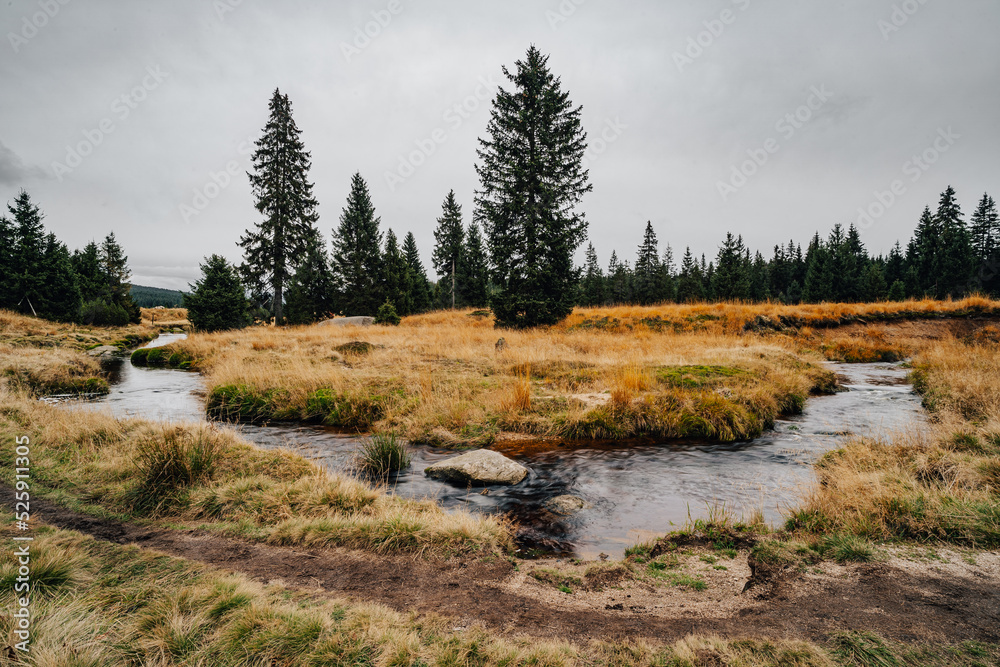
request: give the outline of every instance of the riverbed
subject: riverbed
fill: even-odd
[[[518,542],[523,550],[593,558],[602,553],[620,557],[626,547],[723,508],[737,515],[760,511],[771,524],[780,524],[783,510],[794,505],[814,479],[812,463],[824,453],[839,446],[848,434],[878,435],[919,426],[925,419],[918,397],[907,382],[907,369],[898,364],[828,364],[840,376],[845,392],[810,398],[802,414],[778,421],[774,429],[754,440],[732,443],[715,443],[698,441],[520,444],[499,445],[495,449],[529,467],[529,477],[514,487],[466,488],[430,479],[423,474],[426,466],[456,454],[451,450],[413,445],[411,468],[383,482],[389,492],[408,497],[431,497],[447,508],[464,507],[478,512],[506,514],[519,524]],[[125,358],[112,366],[110,395],[65,403],[67,407],[109,409],[116,415],[170,421],[201,421],[205,420],[203,378],[196,372],[135,367]],[[290,448],[335,472],[348,472],[360,443],[359,436],[324,427],[295,424],[271,424],[266,426],[234,425],[246,438],[264,448]],[[588,507],[567,517],[549,511],[545,505],[552,497],[569,494],[583,499]],[[145,347],[162,346],[183,338],[184,334],[163,334]]]

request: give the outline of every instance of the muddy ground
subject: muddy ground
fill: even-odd
[[[38,521],[118,544],[130,544],[247,575],[261,582],[273,582],[319,594],[380,603],[397,610],[433,613],[453,618],[456,629],[478,623],[503,633],[572,640],[644,638],[669,642],[693,633],[728,637],[751,636],[821,641],[834,631],[853,630],[871,632],[905,642],[1000,641],[1000,554],[902,548],[890,552],[881,562],[849,565],[826,563],[804,569],[773,572],[744,591],[751,576],[746,548],[730,559],[696,547],[681,554],[683,571],[701,578],[708,586],[703,590],[615,574],[584,577],[570,594],[537,579],[585,572],[589,564],[553,561],[451,559],[443,561],[395,555],[383,556],[346,550],[278,547],[226,538],[200,531],[182,531],[123,524],[75,512],[41,499],[32,499],[33,516]],[[11,505],[12,488],[0,485],[4,505]]]

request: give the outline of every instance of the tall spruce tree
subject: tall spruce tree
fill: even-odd
[[[667,244],[659,263],[657,274],[657,290],[656,302],[672,302],[676,300],[675,270],[673,250],[671,246]]]
[[[13,205],[8,205],[8,210],[12,217],[14,237],[10,279],[12,304],[22,312],[39,314],[37,304],[41,301],[44,278],[42,269],[45,249],[45,234],[42,214],[38,206],[34,204],[26,191],[21,189]]]
[[[447,294],[447,303],[441,304],[452,308],[460,305],[459,295],[461,291],[458,285],[458,275],[462,262],[462,256],[465,246],[465,234],[462,219],[462,210],[455,197],[454,191],[450,190],[442,204],[442,214],[437,221],[437,226],[434,232],[435,244],[432,255],[432,263],[439,278],[439,285],[443,286],[443,294]]]
[[[468,227],[465,234],[465,246],[461,258],[458,284],[463,305],[475,308],[484,308],[488,306],[489,263],[486,251],[478,224],[474,220]]]
[[[367,184],[359,173],[354,173],[346,205],[340,217],[340,223],[334,234],[331,267],[340,291],[338,301],[343,315],[365,315],[374,316],[385,300],[380,289],[382,236],[379,230],[380,219],[376,217]]]
[[[317,206],[308,177],[311,159],[300,137],[301,132],[293,119],[290,100],[276,88],[269,103],[270,116],[252,156],[253,171],[249,176],[257,211],[264,217],[252,230],[248,230],[238,242],[246,256],[239,270],[247,287],[259,300],[270,301],[275,321],[280,324],[283,319],[284,287],[300,258],[305,255],[309,240],[315,235],[315,224],[318,219]]]
[[[222,257],[213,254],[201,265],[202,277],[195,284],[190,286],[190,293],[184,295],[183,302],[188,311],[188,318],[195,329],[206,331],[230,330],[245,327],[250,322],[248,301],[237,270]]]
[[[575,210],[583,195],[592,189],[583,161],[587,138],[580,125],[581,107],[573,107],[560,82],[548,69],[548,59],[532,44],[523,61],[517,61],[514,74],[503,67],[503,73],[513,85],[513,90],[498,89],[487,130],[490,138],[480,140],[476,170],[481,183],[475,199],[488,239],[496,291],[490,300],[498,326],[518,328],[557,323],[572,311],[578,273],[573,264],[573,254],[585,238],[587,225],[584,215]]]
[[[289,324],[309,324],[328,317],[336,311],[336,301],[337,291],[329,265],[329,261],[321,235],[318,233],[308,241],[306,251],[290,281],[285,300],[285,314]]]
[[[660,281],[659,277],[660,266],[658,244],[655,232],[649,220],[645,229],[643,240],[638,249],[633,275],[633,297],[639,305],[650,305],[661,300],[659,291]]]
[[[913,237],[908,245],[907,252],[907,270],[912,269],[912,274],[908,276],[910,284],[910,296],[921,296],[925,294],[933,294],[937,292],[937,278],[935,271],[938,264],[941,242],[941,232],[937,217],[932,214],[929,207],[925,207],[922,213]]]
[[[411,283],[412,291],[410,299],[413,304],[414,312],[418,313],[427,311],[431,308],[433,291],[420,257],[413,232],[408,232],[403,242],[403,251],[411,276]]]

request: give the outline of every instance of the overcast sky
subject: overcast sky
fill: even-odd
[[[0,200],[11,201],[23,186],[43,209],[48,227],[74,249],[113,230],[127,249],[136,283],[181,289],[198,276],[198,263],[211,252],[240,260],[236,239],[257,220],[248,184],[249,146],[267,121],[269,96],[276,87],[288,95],[312,163],[321,229],[328,238],[339,219],[355,170],[367,179],[383,229],[414,232],[428,267],[436,217],[447,191],[454,188],[469,221],[476,187],[476,139],[485,133],[493,91],[531,43],[537,45],[575,104],[582,105],[593,191],[582,202],[601,262],[606,265],[612,249],[632,260],[647,219],[679,258],[685,246],[713,257],[726,230],[742,234],[751,248],[765,251],[791,237],[805,244],[814,231],[861,220],[864,241],[876,254],[909,237],[922,209],[951,183],[968,215],[985,190],[1000,199],[1000,4],[994,0],[712,0],[708,1],[508,0],[488,3],[433,0],[338,2],[239,0],[0,0]]]

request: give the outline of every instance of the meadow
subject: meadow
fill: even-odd
[[[254,420],[299,419],[461,447],[510,438],[616,438],[693,436],[723,440],[753,436],[779,416],[800,410],[811,393],[838,389],[823,360],[862,361],[907,359],[931,420],[930,428],[872,438],[854,437],[816,463],[817,481],[781,527],[750,524],[719,514],[631,550],[621,566],[638,576],[664,577],[698,595],[689,575],[668,565],[675,552],[656,549],[693,538],[746,541],[735,551],[757,567],[780,567],[798,577],[821,561],[850,562],[885,559],[884,550],[955,545],[971,554],[1000,547],[1000,304],[983,299],[957,302],[817,306],[713,305],[581,310],[557,327],[542,331],[497,331],[481,312],[444,312],[406,318],[400,327],[342,329],[334,327],[260,328],[217,334],[195,334],[145,362],[194,366],[207,378],[210,414]],[[248,578],[130,546],[105,543],[70,531],[38,526],[35,596],[38,622],[35,665],[81,664],[674,665],[977,665],[998,660],[997,646],[973,643],[898,643],[869,633],[837,632],[820,639],[732,639],[695,634],[679,641],[544,641],[431,615],[401,614],[378,604],[344,600]],[[33,493],[70,510],[165,531],[196,531],[287,548],[345,548],[376,558],[403,555],[432,563],[454,558],[527,565],[513,556],[513,529],[504,519],[442,510],[431,501],[404,500],[355,478],[328,473],[295,453],[254,448],[228,429],[212,424],[161,424],[64,409],[35,399],[72,381],[102,380],[102,367],[86,351],[102,343],[126,349],[155,335],[161,322],[114,330],[96,330],[0,313],[0,435],[5,484],[12,484],[12,438],[25,433],[32,438]],[[0,559],[1,594],[8,596],[14,564],[6,552]],[[566,586],[568,566],[555,564],[553,579]],[[10,619],[3,616],[0,633],[10,633]],[[178,317],[163,326],[184,326]]]

